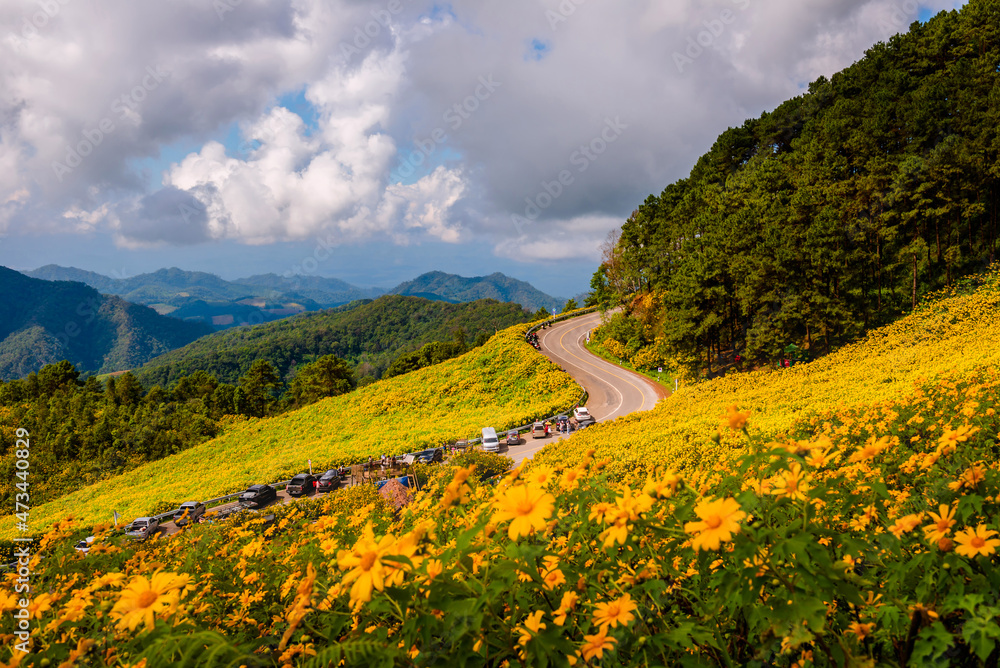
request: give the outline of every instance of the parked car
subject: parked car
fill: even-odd
[[[595,423],[594,419],[586,407],[581,406],[574,409],[574,417],[578,424],[582,426],[586,424]]]
[[[484,452],[499,452],[499,441],[495,429],[491,427],[486,427],[482,429],[482,444]]]
[[[319,478],[317,482],[316,489],[319,492],[329,492],[337,489],[340,485],[340,475],[338,469],[330,469],[323,473]]]
[[[413,463],[429,464],[435,462],[439,462],[443,460],[444,453],[443,448],[438,447],[417,452],[407,456],[413,456]]]
[[[546,425],[542,422],[535,422],[532,426],[531,430],[532,438],[545,438],[547,435]]]
[[[245,507],[238,504],[237,505],[210,512],[203,515],[198,519],[199,523],[207,523],[211,524],[217,522],[225,521],[231,518],[234,514],[245,511]]]
[[[159,520],[154,517],[137,518],[126,530],[126,536],[137,540],[144,541],[157,532],[159,528]]]
[[[286,492],[291,496],[299,496],[312,494],[316,491],[317,480],[316,476],[308,473],[300,473],[292,478],[286,488]]]
[[[93,544],[95,540],[95,536],[90,536],[77,542],[74,548],[77,552],[80,552],[85,555],[88,553]]]
[[[189,501],[182,504],[174,513],[174,523],[179,528],[198,521],[201,516],[206,512],[206,507],[204,503],[195,501]]]
[[[507,431],[506,440],[506,444],[509,446],[514,445],[518,445],[520,442],[520,433],[515,429]]]
[[[269,485],[254,484],[250,486],[246,491],[241,494],[239,501],[240,505],[247,508],[262,508],[272,501],[277,500],[277,493],[275,489]]]

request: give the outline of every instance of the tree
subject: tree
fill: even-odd
[[[327,355],[320,358],[315,362],[306,365],[300,369],[290,384],[286,399],[291,406],[299,407],[313,403],[323,398],[340,395],[350,391],[355,386],[352,371],[346,361],[333,355]]]
[[[71,390],[83,384],[79,379],[80,373],[69,361],[64,360],[55,364],[46,365],[38,372],[37,377],[38,388],[42,393],[51,394],[59,390]]]
[[[566,303],[563,308],[563,313],[567,313],[579,308],[576,301],[571,298]]]
[[[276,393],[282,384],[277,371],[271,363],[265,360],[256,360],[245,375],[240,378],[239,391],[233,399],[238,413],[252,417],[262,417],[268,413],[276,398]]]
[[[115,387],[115,393],[118,405],[133,406],[139,403],[142,397],[144,389],[137,379],[131,372],[127,372],[118,378]]]

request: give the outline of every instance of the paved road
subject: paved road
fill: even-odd
[[[586,335],[600,324],[600,313],[594,313],[564,321],[540,332],[539,339],[543,353],[566,371],[586,389],[589,396],[587,407],[597,421],[611,420],[636,411],[651,410],[659,399],[669,396],[669,390],[646,377],[624,369],[592,354],[585,347]],[[523,445],[511,447],[507,453],[517,463],[526,458],[530,458],[548,443],[566,437],[560,433],[545,439],[530,440]]]
[[[636,411],[651,410],[659,399],[669,396],[669,390],[647,378],[624,369],[590,353],[584,345],[588,333],[600,324],[600,313],[593,313],[563,322],[541,331],[539,338],[543,354],[564,369],[586,389],[589,396],[587,407],[595,419],[600,422],[614,419]],[[501,445],[501,452],[513,458],[516,464],[531,457],[550,443],[566,438],[567,434],[555,433],[543,439],[533,439],[530,434],[522,434],[521,444],[509,447]],[[179,531],[170,521],[161,527],[160,532],[170,535]],[[290,503],[293,499],[283,491],[279,491],[279,500],[271,505]],[[212,510],[221,510],[237,504],[228,504]],[[501,444],[506,433],[500,433]]]

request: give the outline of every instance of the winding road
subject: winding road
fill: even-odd
[[[603,422],[638,411],[651,410],[659,399],[670,396],[667,389],[648,378],[622,368],[592,354],[585,346],[586,336],[601,323],[600,313],[592,313],[561,322],[538,332],[542,353],[566,371],[587,390],[589,397],[586,405],[596,421]],[[502,443],[505,434],[501,433],[501,452],[512,458],[516,464],[530,458],[550,443],[569,436],[557,432],[543,439],[533,439],[525,433],[521,444],[509,448]],[[165,522],[159,532],[169,535],[179,531],[173,522]],[[277,504],[289,503],[296,500],[283,491],[279,491]],[[235,502],[212,509],[216,511],[236,506]]]
[[[594,418],[599,422],[610,420],[633,412],[651,410],[659,399],[670,396],[667,389],[648,378],[622,368],[592,354],[584,345],[589,332],[601,323],[600,313],[592,313],[561,322],[539,332],[542,353],[566,371],[586,389],[589,396],[587,407]],[[505,454],[512,457],[516,463],[531,457],[548,443],[566,437],[560,433],[545,439],[529,440],[525,445],[512,447]]]

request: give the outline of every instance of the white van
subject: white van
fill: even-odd
[[[487,452],[499,452],[499,441],[495,429],[491,427],[482,428],[482,442],[483,450]]]

